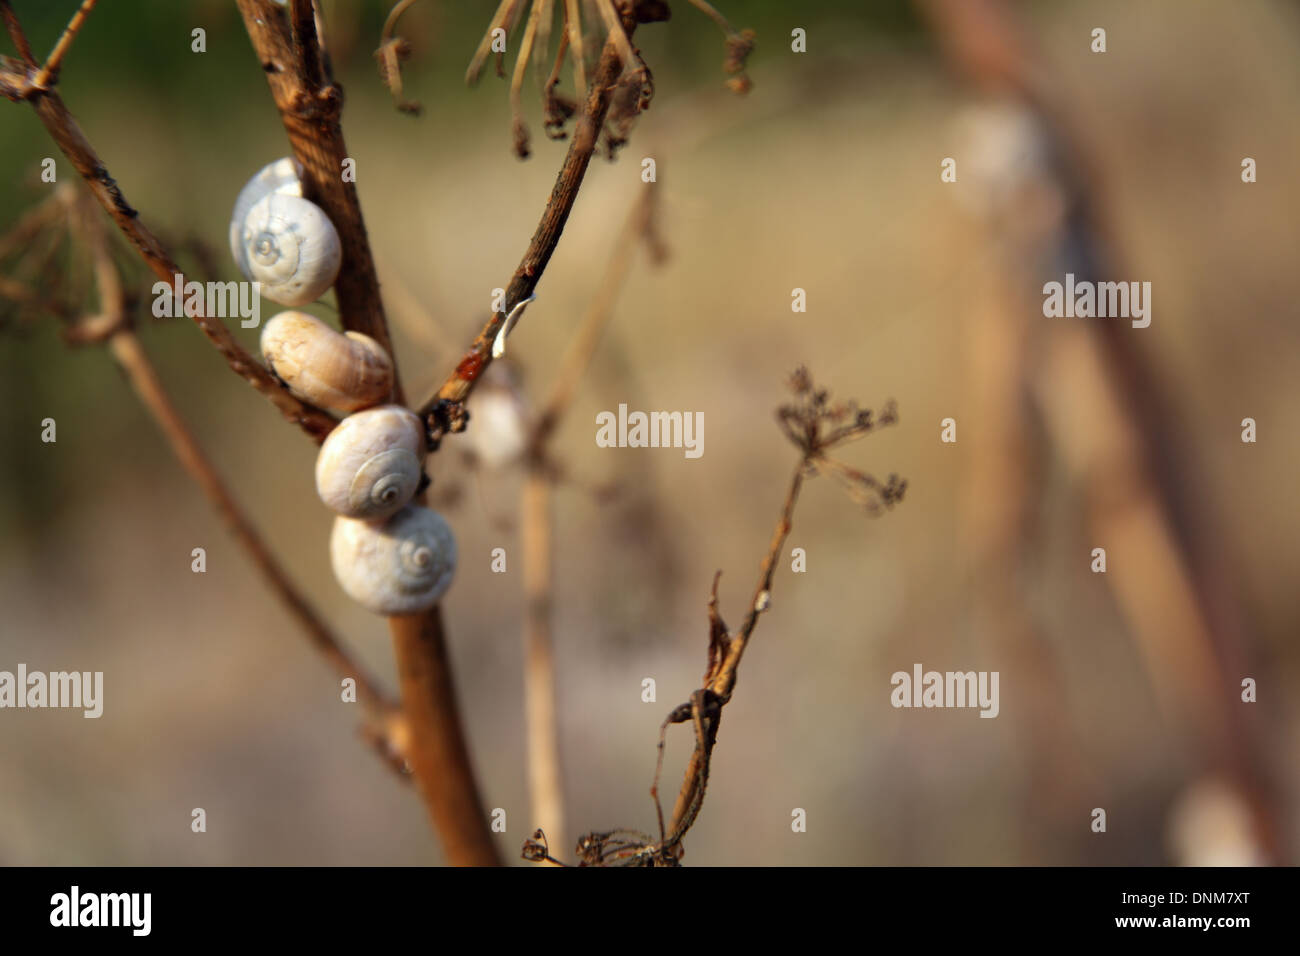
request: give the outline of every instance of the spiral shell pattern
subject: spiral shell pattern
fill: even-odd
[[[457,557],[456,543],[450,527],[439,514],[423,506],[409,505],[384,522],[371,522],[340,517],[336,518],[330,541],[331,563],[340,585],[351,598],[373,612],[385,615],[413,613],[432,607],[445,594],[453,578]]]

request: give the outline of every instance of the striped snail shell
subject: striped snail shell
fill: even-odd
[[[455,571],[457,552],[454,536],[446,521],[436,512],[418,505],[408,505],[384,522],[370,522],[342,517],[335,518],[330,544],[331,562],[337,579],[345,592],[358,603],[375,613],[386,615],[414,613],[432,607],[448,589]]]
[[[231,248],[236,264],[246,278],[260,283],[262,296],[284,305],[295,306],[313,302],[333,285],[341,264],[341,242],[336,229],[322,210],[303,196],[299,168],[294,160],[285,158],[268,165],[258,172],[241,191],[237,198],[230,225]]]
[[[393,389],[394,373],[392,361],[383,347],[370,337],[356,332],[339,332],[308,313],[290,310],[279,313],[266,322],[261,337],[261,350],[268,365],[296,397],[320,408],[346,413],[377,405],[387,401]]]
[[[425,448],[424,426],[419,417],[407,409],[397,405],[387,405],[358,412],[345,418],[327,437],[321,447],[316,464],[316,483],[319,496],[329,508],[342,516],[373,521],[389,517],[411,501],[420,486]]]

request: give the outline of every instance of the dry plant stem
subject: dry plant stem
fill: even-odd
[[[171,287],[182,271],[129,204],[60,98],[54,90],[38,91],[31,89],[28,78],[0,68],[0,88],[12,93],[14,98],[29,98],[39,118],[60,149],[87,183],[98,202],[108,213],[155,275]],[[199,308],[186,311],[225,359],[229,367],[275,404],[287,420],[299,426],[319,442],[332,430],[336,423],[331,416],[296,399],[259,363],[248,354],[219,319],[207,316]]]
[[[4,276],[0,276],[0,297],[24,304],[31,305],[37,305],[43,303],[42,297],[27,285]],[[45,307],[50,308],[50,304]]]
[[[374,729],[383,728],[395,709],[374,679],[354,661],[311,606],[304,599],[266,547],[251,520],[235,500],[172,401],[158,373],[127,322],[124,292],[118,270],[109,252],[106,238],[97,221],[87,221],[83,230],[89,245],[102,313],[87,322],[93,326],[103,326],[112,353],[138,397],[165,436],[182,467],[198,485],[279,598],[301,626],[309,641],[341,677],[355,679],[358,701],[368,710]]]
[[[548,93],[558,85],[565,57],[569,47],[569,33],[567,29],[561,31],[560,39],[557,43],[555,58],[550,73],[545,77],[544,90]]]
[[[791,480],[781,514],[775,526],[768,550],[761,564],[758,583],[743,625],[726,646],[723,657],[705,688],[718,696],[723,705],[728,701],[734,689],[739,665],[757,624],[760,615],[766,606],[776,565],[792,525],[793,513],[802,485],[807,459],[800,461]],[[669,826],[669,833],[683,833],[699,810],[707,783],[707,774],[701,772],[707,768],[710,747],[696,746],[688,762]],[[715,577],[714,598],[710,605],[712,618],[716,613],[716,593],[717,581]]]
[[[709,16],[722,31],[725,35],[731,35],[736,32],[724,16],[715,8],[704,0],[689,0],[693,5]]]
[[[511,18],[520,0],[502,0],[491,20],[482,40],[473,57],[466,73],[466,84],[473,85],[478,81],[483,67],[491,51],[493,30],[500,28],[508,32]]]
[[[538,27],[538,21],[543,5],[540,1],[533,4],[519,49],[510,87],[510,101],[512,113],[512,124],[516,153],[523,158],[528,156],[528,132],[523,116],[521,97],[522,88]]]
[[[1210,519],[1189,497],[1185,456],[1177,440],[1177,419],[1148,364],[1125,330],[1112,322],[1089,327],[1086,339],[1071,349],[1057,342],[1059,368],[1078,377],[1075,391],[1092,393],[1087,412],[1057,427],[1057,439],[1067,451],[1080,443],[1076,422],[1088,418],[1102,422],[1075,451],[1086,469],[1093,527],[1119,541],[1158,584],[1153,588],[1118,577],[1110,582],[1148,661],[1149,678],[1172,710],[1183,715],[1212,755],[1212,769],[1229,775],[1248,801],[1260,846],[1273,863],[1285,857],[1273,783],[1261,751],[1259,728],[1253,724],[1254,709],[1227,704],[1238,689],[1231,674],[1247,672],[1244,659],[1251,650]],[[997,0],[968,5],[950,0],[925,0],[922,4],[954,63],[985,91],[1014,92],[1054,139],[1071,166],[1055,170],[1059,187],[1083,212],[1080,228],[1084,240],[1098,247],[1111,235],[1091,150],[1047,82],[1008,5]],[[1041,386],[1039,399],[1048,411],[1068,403],[1071,391]]]
[[[320,58],[305,51],[315,43],[315,28],[296,16],[291,26],[282,9],[266,0],[237,0],[294,152],[303,167],[306,191],[322,207],[338,230],[343,247],[343,263],[335,288],[344,328],[368,334],[393,353],[375,270],[354,183],[342,182],[342,162],[347,156],[340,122],[342,93],[336,85],[325,83],[312,65]],[[426,613],[389,617],[409,737],[407,756],[448,860],[456,865],[492,865],[500,862],[480,799],[460,721],[440,610],[437,606]],[[395,380],[393,401],[403,402],[401,384]]]
[[[184,469],[200,487],[273,590],[299,623],[313,645],[340,677],[352,677],[357,681],[358,701],[382,716],[390,709],[385,696],[374,679],[355,663],[314,610],[293,586],[258,534],[251,521],[233,498],[175,407],[133,331],[122,329],[112,335],[109,343],[112,354],[127,375],[132,387],[164,433]]]
[[[96,5],[97,0],[84,0],[60,37],[46,62],[32,80],[32,86],[38,90],[46,89],[59,70],[63,59],[70,47],[72,42],[87,16]]]
[[[405,11],[419,0],[399,0],[389,12],[381,32],[381,45],[393,39],[397,22]]]
[[[1020,569],[1031,565],[1040,487],[1034,476],[1041,473],[1044,450],[1029,422],[1028,377],[1037,355],[1032,328],[1017,289],[1008,288],[1011,273],[1004,262],[987,255],[980,260],[979,279],[971,284],[965,327],[967,368],[971,381],[971,410],[982,424],[981,440],[969,448],[969,476],[962,495],[959,547],[970,559],[975,617],[982,620],[990,643],[1004,656],[1005,675],[1018,674],[1024,690],[1023,713],[1014,726],[1024,741],[1026,786],[1021,854],[1027,860],[1035,860],[1068,823],[1074,794],[1099,790],[1080,738],[1068,716],[1069,685],[1058,656],[1028,598]],[[948,251],[956,258],[966,253],[955,246]]]
[[[574,73],[575,91],[575,96],[581,96],[587,89],[584,58],[585,54],[580,18],[579,0],[565,0],[565,27],[569,40]]]
[[[524,563],[525,620],[524,633],[524,677],[528,775],[532,815],[530,825],[542,828],[557,847],[571,846],[567,834],[556,702],[556,674],[551,626],[553,577],[552,488],[550,478],[539,468],[531,468],[523,485],[521,507],[521,532]]]
[[[23,62],[32,69],[37,66],[29,44],[9,0],[0,0],[0,17],[3,21]]]
[[[620,17],[610,0],[594,0],[599,14],[605,23],[609,39],[616,47],[624,69],[630,69],[635,60],[635,55],[630,44],[629,38],[623,30]]]
[[[458,866],[494,866],[502,863],[487,823],[461,726],[451,668],[447,655],[440,607],[436,607],[426,613],[390,618],[397,660],[403,707],[412,737],[408,757],[431,818],[449,862]]]
[[[134,333],[123,327],[109,338],[109,349],[127,376],[135,392],[160,427],[185,471],[200,487],[270,587],[293,616],[312,645],[340,678],[352,678],[356,681],[357,699],[369,714],[361,734],[390,766],[400,771],[404,760],[392,726],[401,717],[373,677],[356,663],[290,581],[226,486],[179,414]]]
[[[294,49],[298,56],[301,67],[301,73],[307,91],[316,93],[328,82],[322,69],[321,42],[316,30],[316,18],[312,0],[291,0],[290,7],[291,24],[294,41]]]
[[[655,196],[654,187],[644,190],[628,216],[595,297],[565,357],[554,390],[532,430],[527,475],[522,489],[521,514],[525,598],[524,667],[528,765],[533,825],[542,828],[556,847],[568,847],[556,701],[557,696],[551,621],[553,600],[552,489],[554,478],[547,464],[546,444],[572,398],[576,386],[590,362],[602,332],[612,314],[614,301],[629,269],[637,240],[647,232]]]
[[[380,64],[380,74],[393,96],[395,106],[401,111],[415,115],[423,111],[419,102],[407,101],[404,96],[401,67],[402,61],[410,53],[410,46],[403,40],[395,36],[397,22],[405,11],[418,0],[401,0],[391,9],[381,32],[380,44],[375,54]]]
[[[252,44],[262,66],[294,154],[302,166],[305,193],[323,209],[339,233],[343,252],[341,269],[334,287],[344,328],[369,335],[393,353],[374,263],[354,182],[343,181],[343,161],[349,157],[341,128],[342,90],[326,80],[321,71],[321,56],[310,3],[294,0],[292,23],[283,8],[267,0],[237,0]],[[400,383],[395,383],[393,401],[403,402]]]
[[[21,247],[27,247],[37,235],[61,215],[64,208],[59,202],[44,201],[37,204],[24,212],[10,230],[0,237],[0,259],[8,256],[10,252]]]
[[[441,402],[463,402],[491,361],[492,344],[510,309],[533,293],[557,245],[573,206],[593,153],[609,107],[612,89],[622,71],[622,62],[614,44],[610,41],[605,47],[585,105],[544,213],[524,255],[507,288],[502,312],[493,314],[454,371],[434,395],[421,406],[420,413],[425,417]],[[626,32],[630,35],[633,24],[625,24]]]
[[[654,210],[658,186],[647,186],[635,203],[619,236],[599,288],[564,358],[552,392],[534,427],[533,443],[539,447],[547,441],[572,400],[578,383],[588,367],[613,310],[614,301],[629,271],[637,242],[647,236]]]
[[[553,0],[535,0],[535,8],[541,8],[538,12],[538,22],[535,40],[535,77],[538,82],[545,82],[547,69],[546,58],[546,52],[549,48],[553,21]]]

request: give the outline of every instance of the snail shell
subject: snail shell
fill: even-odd
[[[232,255],[237,263],[241,261],[243,225],[251,208],[255,203],[269,195],[276,194],[302,197],[301,167],[295,159],[285,157],[268,164],[250,179],[237,196],[230,223],[230,240]]]
[[[262,295],[273,301],[290,306],[303,305],[318,298],[333,285],[341,264],[341,243],[336,229],[322,210],[302,196],[302,184],[295,161],[286,158],[270,164],[253,177],[237,197],[230,228],[231,249],[237,265],[246,278],[260,283]]]
[[[480,462],[489,470],[501,468],[520,457],[524,452],[529,439],[527,415],[514,381],[495,370],[506,367],[501,363],[493,363],[470,400],[468,409],[474,424],[466,433],[469,447]]]
[[[267,320],[261,336],[261,350],[269,366],[295,396],[315,406],[344,413],[352,412],[385,402],[392,392],[394,372],[390,357],[374,339],[357,332],[340,333],[312,315],[296,311],[284,311]]]
[[[457,558],[456,543],[450,527],[438,513],[419,505],[408,505],[383,523],[377,523],[341,517],[335,519],[330,542],[331,562],[337,579],[345,592],[361,605],[376,613],[385,615],[415,613],[434,606],[447,590],[453,577]]]
[[[320,450],[316,467],[316,484],[321,500],[331,509],[342,516],[373,521],[391,516],[410,501],[420,486],[424,449],[424,427],[418,416],[401,406],[387,405],[355,413],[347,417],[327,436]]]

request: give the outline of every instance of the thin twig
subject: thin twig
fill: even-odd
[[[624,70],[631,69],[633,64],[636,60],[636,56],[631,46],[628,35],[623,29],[618,12],[615,9],[611,0],[595,0],[595,4],[599,14],[604,21],[608,36],[608,40],[615,45]]]
[[[734,692],[739,665],[761,615],[768,609],[775,568],[792,526],[793,513],[804,479],[832,461],[826,453],[832,448],[884,425],[894,425],[898,419],[894,402],[887,402],[878,415],[853,403],[831,403],[828,390],[815,388],[808,371],[800,366],[789,380],[797,401],[780,407],[776,415],[784,432],[802,453],[761,565],[759,579],[742,627],[731,635],[719,614],[717,592],[721,572],[715,575],[708,605],[709,628],[706,669],[701,687],[693,692],[689,701],[672,709],[661,726],[655,772],[650,792],[656,807],[659,840],[641,836],[634,840],[613,839],[620,831],[588,833],[577,842],[579,865],[616,866],[679,866],[683,840],[702,808],[708,781],[709,767],[723,710]],[[659,789],[666,735],[669,724],[692,723],[696,740],[669,823],[665,828]],[[889,507],[901,500],[907,483],[894,475],[883,485],[858,472],[858,478],[874,482],[880,504]],[[537,834],[524,844],[523,857],[530,860],[549,859],[549,849]]]
[[[782,509],[760,567],[759,579],[743,625],[738,633],[731,636],[715,672],[705,686],[726,704],[734,690],[738,667],[762,613],[767,608],[774,571],[785,541],[791,529],[794,509],[802,485],[806,462],[801,461],[793,474]],[[710,757],[709,748],[700,746],[697,739],[697,746],[688,761],[668,831],[682,837],[698,813],[707,783],[707,764]],[[716,590],[718,582],[716,576],[710,605],[716,614]]]
[[[568,846],[557,708],[556,674],[552,633],[553,587],[553,531],[552,492],[558,476],[545,449],[594,353],[601,334],[613,313],[614,300],[626,277],[637,242],[648,235],[657,187],[646,187],[634,204],[620,233],[596,293],[563,362],[550,398],[532,427],[528,444],[527,469],[520,505],[525,602],[524,667],[527,761],[533,820],[559,846]]]
[[[580,0],[565,0],[565,26],[569,39],[570,54],[574,69],[575,96],[583,97],[587,90],[587,83],[585,71],[585,50],[580,15]]]
[[[415,101],[409,101],[404,98],[401,64],[411,54],[411,45],[403,38],[395,35],[397,21],[406,10],[418,0],[400,0],[390,11],[381,33],[380,45],[375,52],[375,56],[379,63],[381,77],[393,96],[397,110],[413,115],[418,115],[422,110],[421,104]]]
[[[420,414],[430,418],[431,431],[437,436],[451,429],[441,412],[448,404],[463,404],[483,372],[492,361],[492,344],[508,313],[520,302],[532,295],[556,247],[574,204],[609,108],[612,89],[623,69],[616,45],[610,41],[605,47],[582,114],[551,195],[538,226],[506,290],[503,311],[492,315],[456,368],[434,395],[421,404]],[[629,35],[635,24],[625,23]]]
[[[521,98],[522,87],[538,29],[539,18],[544,4],[536,1],[532,6],[522,39],[510,87],[510,100],[512,115],[512,129],[515,153],[520,159],[529,157],[529,138],[527,126],[524,120]]]
[[[572,400],[577,385],[590,363],[605,327],[612,315],[614,302],[631,266],[632,254],[639,241],[653,239],[650,230],[659,186],[647,186],[633,206],[619,235],[599,287],[563,359],[551,393],[534,426],[532,442],[540,446],[546,442]]]
[[[467,69],[466,78],[466,83],[471,86],[476,84],[481,75],[482,69],[491,51],[494,30],[501,29],[509,30],[509,23],[520,0],[501,0],[497,10],[494,14],[484,35]]]
[[[386,19],[381,32],[381,44],[393,40],[397,22],[406,10],[419,0],[398,0],[389,13]]]
[[[389,743],[388,726],[397,711],[375,679],[355,661],[291,581],[267,547],[248,516],[234,498],[171,399],[161,379],[130,326],[122,282],[98,220],[83,215],[84,227],[80,232],[88,243],[99,296],[100,314],[88,321],[104,328],[96,337],[106,337],[110,350],[140,400],[163,433],[181,465],[200,488],[273,591],[300,626],[311,644],[340,677],[355,680],[358,700],[368,712],[370,725],[365,735],[376,745]],[[400,755],[390,746],[379,747],[391,764],[400,765]]]
[[[30,45],[9,0],[0,0],[0,19],[2,19],[19,55],[26,66],[33,69],[37,67]]]
[[[90,187],[92,192],[155,275],[170,288],[178,279],[183,285],[186,279],[179,267],[130,205],[54,89],[34,90],[27,76],[0,64],[0,90],[12,99],[29,99],[37,115],[59,148]],[[266,369],[243,349],[219,318],[207,316],[201,304],[186,304],[185,310],[234,371],[275,404],[287,420],[300,427],[319,442],[332,430],[337,422],[331,416],[298,400]],[[13,32],[22,33],[10,11],[7,19]]]
[[[539,82],[546,80],[547,62],[547,52],[549,47],[554,17],[552,6],[554,0],[534,0],[535,8],[539,6],[537,35],[535,41],[535,79]]]
[[[137,394],[166,436],[183,468],[199,486],[221,516],[240,545],[248,554],[268,584],[297,620],[315,648],[341,677],[356,678],[359,702],[383,714],[390,706],[378,683],[353,660],[316,612],[299,593],[261,539],[250,520],[230,494],[211,461],[203,451],[174,406],[134,333],[124,328],[111,335],[110,347],[114,357],[123,368]]]
[[[546,831],[558,846],[568,846],[556,700],[556,675],[551,624],[553,605],[553,560],[552,484],[541,469],[530,469],[524,482],[521,501],[521,544],[523,555],[525,611],[524,638],[524,678],[527,762],[532,823]]]
[[[73,40],[91,11],[95,6],[98,0],[84,0],[61,35],[49,57],[31,82],[34,89],[39,90],[47,89],[51,81],[57,74],[63,59],[70,48]]]

